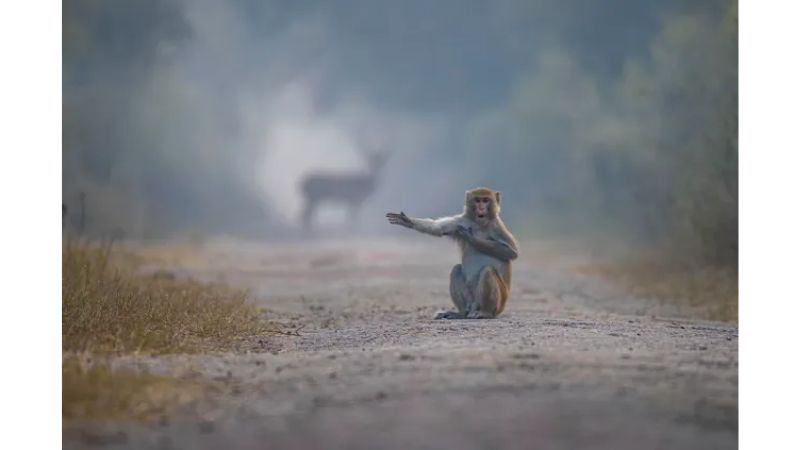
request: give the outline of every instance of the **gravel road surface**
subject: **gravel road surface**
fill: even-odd
[[[522,242],[520,258],[514,267],[512,291],[505,313],[495,320],[432,321],[436,312],[449,309],[448,274],[458,257],[455,244],[446,240],[414,235],[406,239],[324,240],[302,243],[250,244],[222,241],[204,245],[191,260],[149,268],[247,287],[271,317],[297,333],[247,340],[235,351],[212,355],[127,356],[116,359],[113,365],[174,374],[187,369],[227,385],[226,395],[193,404],[175,415],[153,423],[101,422],[64,426],[64,448],[219,449],[586,449],[736,449],[738,416],[738,329],[736,324],[691,320],[691,312],[628,294],[599,280],[572,270],[584,260],[579,250],[542,242]]]

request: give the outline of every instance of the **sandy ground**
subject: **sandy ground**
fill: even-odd
[[[106,422],[64,427],[64,448],[243,449],[442,449],[702,449],[737,448],[738,327],[734,324],[691,320],[686,312],[645,299],[633,298],[611,286],[569,269],[583,260],[579,250],[538,242],[523,243],[521,259],[515,264],[512,294],[505,313],[496,320],[433,321],[435,313],[449,308],[448,274],[458,255],[454,244],[447,240],[416,236],[406,239],[337,240],[308,243],[248,244],[221,241],[203,246],[203,250],[147,270],[163,268],[182,274],[247,287],[273,318],[296,330],[298,335],[257,338],[243,343],[238,351],[216,355],[127,356],[113,364],[172,374],[188,369],[232,386],[227,396],[199,403],[173,416],[150,424]]]

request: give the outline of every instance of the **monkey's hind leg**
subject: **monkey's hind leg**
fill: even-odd
[[[477,319],[488,318],[494,318],[501,312],[507,299],[508,293],[506,286],[495,269],[490,266],[486,266],[481,271],[479,275],[476,291],[479,303],[479,310],[475,311],[471,311],[467,314],[467,318]]]
[[[463,273],[461,264],[456,264],[451,271],[450,280],[450,291],[451,299],[457,310],[453,310],[445,312],[439,313],[435,316],[435,319],[461,319],[465,318],[469,306],[472,302],[472,296]]]

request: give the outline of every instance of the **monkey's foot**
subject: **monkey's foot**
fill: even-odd
[[[458,311],[447,311],[445,312],[441,312],[437,314],[434,318],[434,320],[447,319],[462,319],[466,316]]]
[[[471,312],[467,314],[466,318],[471,319],[488,319],[495,318],[495,315],[488,312],[480,311],[471,311]]]

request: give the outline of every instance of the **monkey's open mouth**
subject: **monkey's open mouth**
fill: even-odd
[[[477,217],[479,218],[483,218],[487,215],[484,213],[482,214],[477,214]]]

